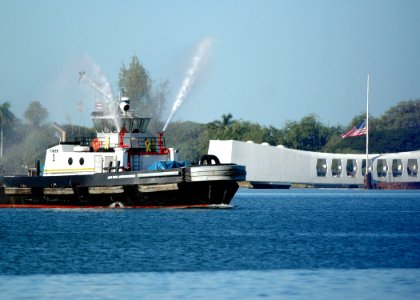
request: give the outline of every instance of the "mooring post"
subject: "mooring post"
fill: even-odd
[[[365,177],[365,188],[368,189],[372,189],[373,185],[372,187],[372,174],[369,172],[368,172]]]

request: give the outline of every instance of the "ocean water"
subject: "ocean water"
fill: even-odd
[[[420,299],[420,191],[309,190],[255,190],[240,189],[228,209],[0,209],[0,299],[157,299],[312,299]]]

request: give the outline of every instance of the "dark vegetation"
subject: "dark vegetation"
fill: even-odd
[[[355,116],[349,125],[328,126],[322,123],[316,114],[310,114],[297,121],[286,120],[282,128],[276,128],[272,126],[264,126],[244,120],[237,120],[229,113],[222,115],[220,119],[206,124],[202,124],[188,121],[170,123],[165,133],[166,143],[168,147],[176,147],[180,150],[181,158],[190,161],[198,161],[201,155],[207,152],[209,140],[214,139],[247,141],[251,140],[256,143],[261,143],[265,142],[271,145],[283,145],[290,148],[303,150],[339,153],[365,153],[365,136],[342,139],[341,134],[362,122],[365,118],[364,112]],[[47,109],[43,107],[39,101],[32,101],[24,114],[24,120],[20,120],[13,114],[10,102],[6,101],[0,104],[0,137],[2,142],[0,146],[0,172],[16,174],[25,173],[28,168],[33,167],[37,159],[43,160],[46,148],[59,142],[53,124],[46,122],[49,113]],[[420,99],[399,102],[379,117],[369,116],[369,152],[376,153],[411,151],[420,149]],[[120,70],[119,89],[131,99],[132,107],[143,115],[153,116],[154,120],[149,127],[151,134],[155,134],[163,128],[162,113],[167,105],[167,81],[154,84],[136,56],[134,56],[128,68],[123,64]],[[80,135],[94,134],[93,128],[84,128],[67,124],[61,126],[65,129],[69,138]]]
[[[189,122],[179,122],[169,125],[166,136],[170,145],[179,145],[180,150],[184,150],[184,158],[191,160],[197,160],[200,153],[205,153],[208,148],[208,143],[210,139],[236,140],[245,141],[251,140],[256,143],[266,142],[272,145],[283,145],[288,148],[311,151],[338,153],[365,153],[365,136],[346,138],[341,138],[341,134],[358,125],[365,119],[365,115],[361,114],[354,117],[351,123],[347,126],[327,126],[321,122],[316,114],[311,114],[304,117],[299,121],[286,121],[282,128],[268,127],[242,120],[234,120],[231,114],[222,115],[222,119],[206,124],[200,124]],[[388,110],[381,116],[376,118],[372,116],[369,117],[369,152],[375,153],[399,152],[420,150],[420,99],[415,100],[403,101]]]

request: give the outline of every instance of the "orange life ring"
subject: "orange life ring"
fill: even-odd
[[[98,138],[94,138],[92,141],[92,146],[94,151],[97,152],[101,146],[102,144],[102,143]]]

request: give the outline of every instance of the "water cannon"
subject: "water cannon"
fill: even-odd
[[[159,131],[158,134],[158,141],[159,153],[162,154],[167,154],[169,153],[169,149],[165,147],[164,148],[164,143],[163,139],[164,131]]]
[[[130,101],[128,97],[122,97],[120,101],[119,106],[120,109],[123,113],[129,110],[130,108]]]

